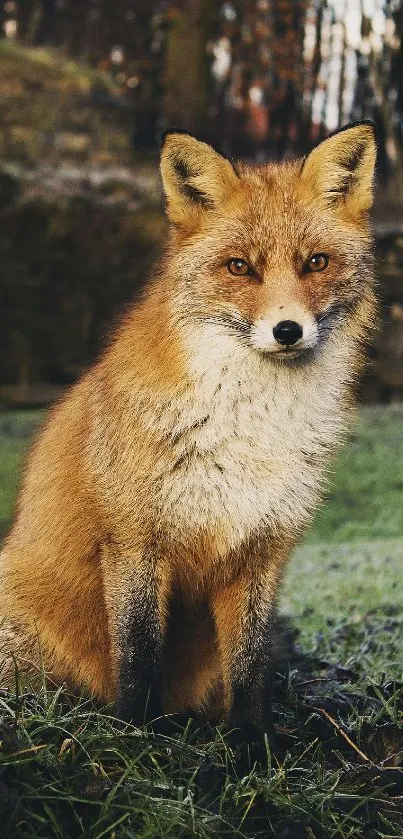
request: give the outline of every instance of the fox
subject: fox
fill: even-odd
[[[36,679],[44,668],[49,680],[83,690],[101,702],[113,703],[118,716],[139,724],[166,715],[199,713],[237,729],[246,739],[266,726],[272,679],[273,639],[278,593],[287,560],[308,526],[322,496],[332,457],[343,439],[356,403],[356,382],[365,364],[366,347],[377,316],[369,210],[373,201],[376,142],[374,125],[366,121],[346,126],[320,142],[303,159],[261,164],[232,161],[208,143],[182,131],[168,131],[163,138],[160,165],[169,226],[165,251],[139,298],[131,305],[99,358],[52,410],[29,456],[12,524],[1,555],[0,574],[2,685],[12,685],[17,661],[20,672]]]

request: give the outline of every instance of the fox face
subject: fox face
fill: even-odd
[[[367,122],[345,128],[321,143],[302,161],[254,166],[238,163],[234,165],[211,147],[187,134],[173,132],[166,135],[161,158],[161,171],[167,199],[167,211],[173,227],[169,259],[174,311],[182,322],[214,323],[220,332],[275,361],[308,360],[372,293],[372,256],[367,214],[372,202],[372,187],[376,150],[373,127]]]

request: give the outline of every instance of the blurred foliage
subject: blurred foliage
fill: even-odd
[[[0,154],[3,159],[13,161],[29,167],[45,161],[52,165],[58,164],[61,158],[69,157],[82,162],[90,160],[108,164],[118,157],[121,163],[127,161],[130,142],[130,112],[123,106],[120,91],[109,75],[64,57],[52,49],[26,49],[17,44],[0,39]]]
[[[0,31],[25,47],[58,48],[68,59],[83,59],[88,66],[108,73],[128,101],[135,119],[132,139],[138,147],[151,147],[168,124],[206,135],[231,153],[281,157],[306,150],[310,143],[348,120],[374,118],[378,122],[383,171],[398,170],[403,133],[403,9],[401,0],[298,0],[116,0],[109,2],[102,0],[34,0],[0,1]]]

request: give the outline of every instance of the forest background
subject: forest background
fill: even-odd
[[[363,384],[361,398],[366,402],[399,400],[403,392],[403,46],[403,12],[400,0],[116,0],[34,0],[8,0],[0,3],[0,357],[0,406],[30,407],[48,404],[89,365],[103,344],[111,326],[141,286],[165,236],[165,225],[158,169],[158,149],[161,132],[170,127],[185,129],[216,145],[227,154],[260,161],[299,156],[332,131],[350,121],[370,118],[376,122],[379,142],[378,191],[374,220],[384,324],[373,352],[372,367]]]

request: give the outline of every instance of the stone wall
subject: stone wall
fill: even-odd
[[[86,180],[46,169],[18,177],[9,170],[0,174],[0,404],[25,406],[46,403],[54,398],[62,386],[74,380],[96,356],[105,341],[111,326],[128,301],[136,296],[158,251],[165,227],[165,220],[161,208],[157,168],[144,166],[136,169],[136,175],[128,170],[87,170]]]

